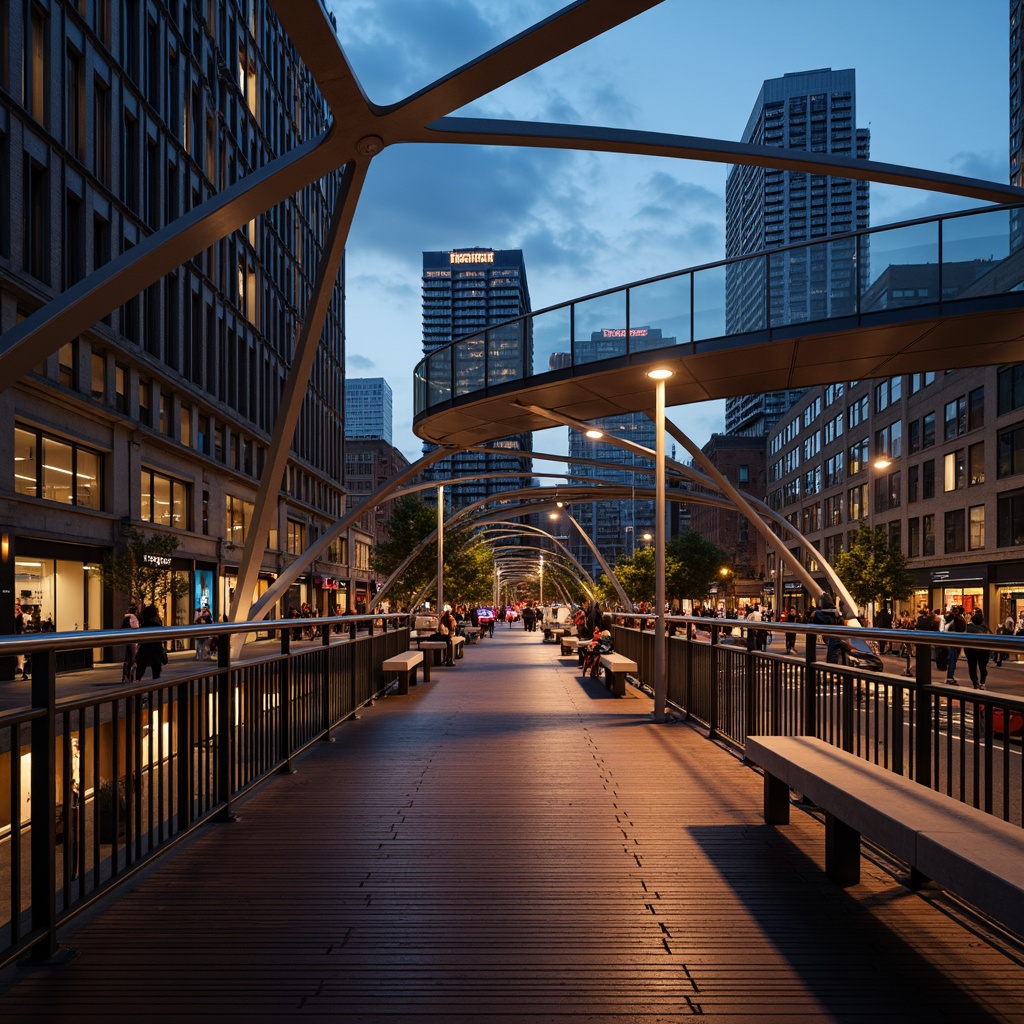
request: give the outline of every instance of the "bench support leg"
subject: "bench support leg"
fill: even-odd
[[[764,819],[767,824],[776,825],[784,825],[790,823],[790,811],[789,786],[766,771],[764,775]]]
[[[430,673],[432,657],[432,652],[426,650],[424,659],[422,663],[423,669],[423,677],[425,683],[429,683],[431,679]]]
[[[830,813],[826,811],[825,822],[825,852],[826,872],[829,878],[837,884],[843,886],[854,885],[860,882],[860,833],[836,818]]]
[[[410,682],[410,674],[415,675],[415,667],[410,670],[400,671],[398,674],[398,684],[397,695],[408,695]]]
[[[931,879],[914,866],[910,866],[910,870],[908,884],[909,888],[916,890],[922,889],[930,883]]]
[[[612,672],[607,669],[604,669],[608,687],[614,695],[621,697],[625,696],[626,691],[625,680],[625,674],[617,672]]]

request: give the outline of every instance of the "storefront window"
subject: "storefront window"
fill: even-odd
[[[191,495],[190,484],[143,468],[141,475],[141,520],[156,524],[181,529],[190,529],[190,511]]]
[[[70,631],[102,628],[102,571],[99,565],[79,561],[26,557],[15,559],[16,595],[32,631]]]

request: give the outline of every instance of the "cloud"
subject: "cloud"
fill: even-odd
[[[362,355],[350,352],[346,352],[346,370],[367,371],[376,369],[377,364],[372,360]]]

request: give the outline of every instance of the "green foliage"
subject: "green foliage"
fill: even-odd
[[[908,599],[913,592],[913,579],[906,566],[906,559],[898,545],[891,544],[885,526],[868,527],[862,519],[850,549],[839,553],[834,562],[836,573],[856,602],[862,606],[878,599],[885,601],[898,601]]]
[[[388,579],[420,543],[437,528],[437,512],[416,495],[406,495],[395,502],[392,515],[385,526],[389,539],[375,546],[371,560],[372,567],[380,578]],[[390,588],[389,597],[406,606],[436,573],[436,544],[429,544],[403,571],[401,577]]]
[[[494,562],[490,545],[464,535],[445,538],[444,594],[446,603],[453,604],[459,602],[468,606],[479,605],[488,605],[492,602],[494,593]]]
[[[668,598],[696,601],[705,599],[712,585],[718,582],[721,567],[728,564],[728,557],[724,551],[693,529],[687,528],[669,542],[667,548],[666,571],[666,589]],[[669,571],[670,564],[674,567]]]
[[[132,529],[126,534],[126,546],[104,558],[104,581],[109,588],[122,593],[141,606],[158,603],[168,596],[181,597],[188,591],[189,583],[183,575],[176,575],[171,572],[170,560],[178,546],[178,539],[171,534],[157,533],[147,538],[140,530]]]
[[[618,558],[614,567],[614,572],[624,590],[634,604],[642,602],[653,603],[655,598],[656,579],[655,574],[655,553],[652,547],[644,547],[636,550],[632,556],[623,555]],[[668,567],[666,562],[666,580],[668,577]],[[619,598],[613,597],[616,602]]]

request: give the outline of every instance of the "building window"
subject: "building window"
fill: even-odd
[[[998,395],[997,400],[997,414],[1002,415],[1008,413],[1024,406],[1024,364],[1016,364],[999,371],[997,378]]]
[[[930,514],[922,517],[922,556],[930,556],[935,554],[935,514]]]
[[[306,523],[288,519],[287,524],[287,536],[286,541],[287,545],[286,552],[297,555],[300,554],[306,549]]]
[[[1000,433],[997,437],[997,479],[1002,479],[1024,472],[1024,423],[1010,430]]]
[[[944,518],[945,554],[964,552],[966,543],[965,532],[965,514],[963,509],[959,509],[945,512]]]
[[[244,544],[247,529],[253,514],[253,503],[227,494],[226,499],[226,512],[225,535],[228,543],[240,546]]]
[[[749,465],[740,465],[738,468],[738,483],[743,484],[748,484],[750,478],[749,469]]]
[[[966,432],[967,428],[967,396],[962,396],[946,404],[944,408],[944,440],[952,440]]]
[[[151,470],[143,469],[141,473],[141,508],[140,517],[142,521],[178,529],[190,529],[191,485],[186,482],[169,477]]]
[[[851,476],[866,468],[869,458],[869,445],[866,437],[860,441],[850,446],[848,453],[848,471]]]
[[[75,389],[77,377],[77,356],[75,343],[69,342],[61,346],[58,352],[58,381],[61,386],[71,389]]]
[[[985,478],[984,442],[980,441],[968,447],[968,486],[975,486],[984,484]]]
[[[53,437],[24,426],[15,426],[14,476],[16,493],[23,495],[96,510],[102,510],[102,454],[78,444]]]
[[[95,78],[93,92],[93,162],[95,175],[101,184],[109,185],[111,174],[111,129],[110,94],[106,84]]]
[[[850,522],[856,522],[863,518],[867,518],[868,514],[868,488],[866,484],[862,484],[849,490],[848,495],[848,513]]]
[[[45,124],[45,95],[47,74],[46,67],[47,48],[46,43],[46,16],[43,10],[33,4],[31,8],[26,44],[27,50],[24,66],[24,81],[23,86],[25,107],[33,118],[40,124]]]
[[[979,387],[970,392],[968,396],[967,430],[973,430],[984,427],[985,423],[984,396],[984,387]]]
[[[985,548],[985,509],[983,505],[969,507],[968,513],[968,549],[973,550],[979,550]]]
[[[960,449],[949,453],[944,458],[944,490],[948,492],[966,487],[966,449]]]
[[[915,503],[919,500],[920,468],[917,464],[908,468],[908,504]]]
[[[921,494],[922,500],[927,500],[935,497],[935,460],[928,460],[922,464],[922,479]]]
[[[922,449],[935,445],[936,414],[932,412],[925,415],[922,419],[922,436],[921,445]]]
[[[921,530],[920,518],[915,517],[908,520],[908,557],[914,558],[920,556]]]
[[[1000,495],[997,504],[997,547],[1019,546],[1024,545],[1024,492],[1013,493]]]
[[[96,402],[103,402],[105,397],[105,358],[100,354],[93,352],[90,356],[90,395]]]
[[[48,253],[49,229],[49,200],[47,184],[48,178],[46,168],[38,164],[26,155],[25,160],[24,231],[24,266],[32,276],[43,282],[49,283]]]

